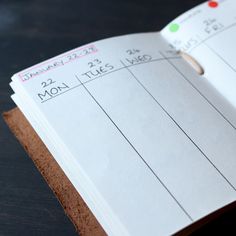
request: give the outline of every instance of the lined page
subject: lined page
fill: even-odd
[[[100,41],[76,49],[25,70],[15,75],[11,85],[15,93],[13,99],[26,115],[62,168],[109,235],[167,235],[172,234],[195,221],[228,204],[236,199],[236,177],[235,173],[236,135],[235,129],[192,84],[200,78],[168,45],[158,33],[149,33],[124,36]]]
[[[204,76],[217,90],[220,93],[236,108],[236,97],[235,93],[236,83],[235,76],[236,78],[236,56],[235,52],[236,32],[236,1],[232,0],[219,0],[217,1],[209,1],[183,14],[168,25],[161,33],[176,49],[186,52],[195,58],[202,66],[205,72]]]

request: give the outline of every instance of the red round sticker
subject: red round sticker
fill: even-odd
[[[208,3],[209,7],[214,8],[218,7],[219,3],[218,5],[218,2],[214,1],[209,1]]]

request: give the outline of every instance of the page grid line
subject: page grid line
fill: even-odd
[[[236,190],[236,188],[234,186],[227,178],[217,167],[210,159],[201,149],[193,140],[174,119],[170,116],[170,117],[182,131],[189,139],[198,149],[202,154],[208,161],[216,170],[225,180],[230,186],[235,192]],[[190,85],[191,85],[190,81],[186,78],[185,77],[179,69],[171,62],[167,59],[167,61],[180,75],[184,78],[186,82],[190,83]],[[213,105],[214,104],[208,103],[214,108],[221,114]],[[195,88],[198,91],[196,87],[192,85],[194,89]],[[209,102],[207,99],[206,100]]]
[[[160,178],[151,167],[138,151],[131,142],[125,135],[115,122],[113,120],[102,106],[92,94],[84,84],[82,84],[83,87],[90,96],[94,101],[100,108],[107,117],[116,128],[123,137],[136,153],[142,161],[156,178],[159,182],[165,189],[176,203],[189,219],[192,223],[194,221],[192,217],[190,215],[184,208],[181,204]],[[81,81],[77,75],[75,75],[75,76],[80,83],[81,83]]]
[[[69,92],[69,91],[81,86],[82,84],[86,84],[103,77],[110,74],[114,73],[121,70],[125,69],[128,66],[124,67],[123,66],[121,67],[116,69],[101,75],[95,77],[95,78],[88,80],[84,82],[81,82],[81,84],[75,85],[76,86],[70,88],[65,91],[53,96],[48,98],[43,101],[40,102],[43,103],[44,103],[52,99],[65,93]],[[150,63],[158,61],[162,61],[167,59],[165,58],[157,58],[159,59],[154,59],[149,61],[136,63],[137,64],[129,65],[128,67],[138,66],[138,65]],[[181,59],[180,55],[175,57],[167,57],[170,59]]]
[[[234,23],[226,27],[212,35],[211,35],[204,39],[195,46],[188,51],[188,53],[190,53],[204,43],[210,39],[223,32],[235,26],[236,26],[236,23]]]

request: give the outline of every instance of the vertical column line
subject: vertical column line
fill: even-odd
[[[139,80],[129,68],[121,61],[121,62],[126,68],[132,76],[138,83],[151,97],[158,105],[163,111],[172,121],[185,135],[189,140],[199,151],[208,161],[216,170],[221,176],[230,186],[235,192],[236,190],[236,189],[231,183],[224,175],[216,166],[209,158],[201,149],[193,140],[186,132],[177,122],[168,112],[157,100],[151,93]],[[168,61],[167,58],[166,60]]]
[[[154,171],[151,167],[138,151],[118,126],[108,114],[106,111],[96,99],[84,84],[82,83],[77,75],[74,76],[77,78],[77,79],[82,85],[86,91],[94,101],[100,108],[112,123],[123,137],[136,153],[140,158],[142,161],[148,168],[151,172],[156,178],[159,182],[165,189],[176,203],[189,219],[192,223],[193,222],[193,218],[190,215],[176,198],[167,187],[164,183]]]

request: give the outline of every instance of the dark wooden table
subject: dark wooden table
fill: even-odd
[[[12,92],[8,85],[12,74],[29,66],[83,44],[108,37],[125,34],[139,32],[158,31],[177,15],[203,1],[197,0],[148,0],[144,1],[130,0],[115,1],[111,0],[30,0],[0,0],[0,112],[7,111],[15,106],[10,97]],[[53,194],[23,149],[11,133],[1,117],[0,120],[0,235],[76,235],[73,225],[67,218]],[[196,233],[211,232],[236,232],[234,225],[236,218],[236,210],[226,214],[216,221],[208,225]]]

